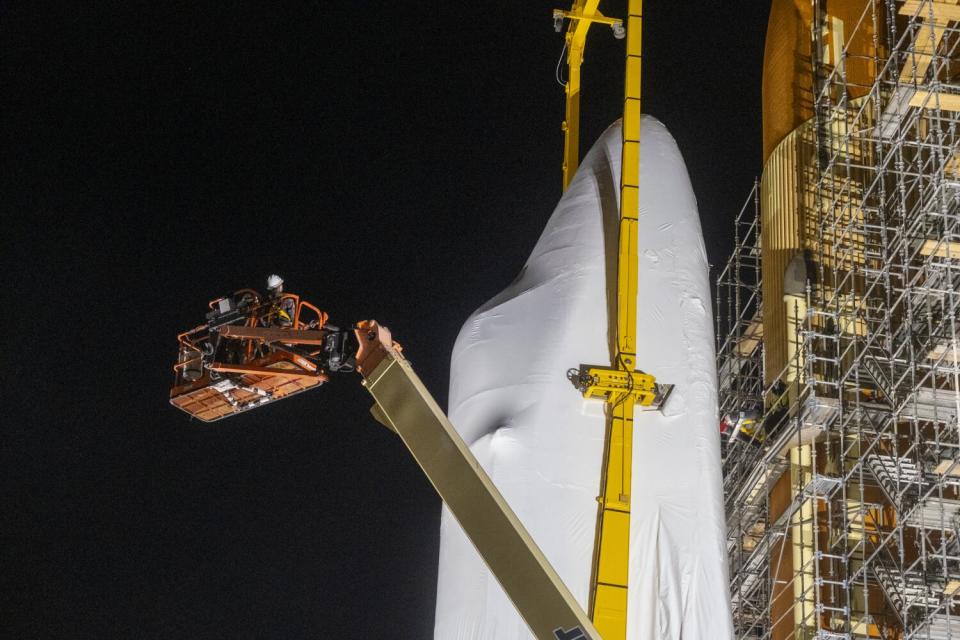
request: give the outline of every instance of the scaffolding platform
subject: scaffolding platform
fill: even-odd
[[[764,438],[750,446],[726,443],[723,466],[734,620],[737,638],[960,639],[960,72],[960,4],[922,0],[865,0],[859,19],[832,15],[835,5],[814,1],[811,35],[809,119],[780,141],[734,222],[734,250],[716,278],[717,361],[720,414],[759,410]],[[851,78],[869,72],[872,81],[857,84]]]

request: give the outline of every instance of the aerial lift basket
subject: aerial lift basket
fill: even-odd
[[[295,294],[273,290],[265,296],[251,289],[244,289],[211,302],[206,323],[178,335],[179,353],[174,369],[175,380],[169,396],[171,404],[205,422],[213,422],[320,386],[327,381],[331,370],[353,370],[353,358],[344,349],[352,333],[327,325],[327,314]]]

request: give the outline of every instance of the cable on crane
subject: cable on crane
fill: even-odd
[[[567,44],[566,39],[557,62],[555,70],[555,79],[558,84],[562,87],[566,88],[566,81],[561,80],[560,75],[560,71],[563,59],[567,49]]]

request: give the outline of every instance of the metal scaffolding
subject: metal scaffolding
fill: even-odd
[[[813,118],[796,132],[796,200],[800,242],[784,275],[783,298],[763,300],[761,223],[766,202],[756,185],[736,221],[736,248],[717,280],[718,364],[721,414],[732,427],[724,437],[724,477],[733,613],[738,638],[804,639],[808,638],[960,639],[960,286],[960,5],[928,0],[866,0],[861,20],[847,31],[869,29],[875,42],[873,58],[855,60],[846,50],[829,61],[813,55]],[[773,345],[763,323],[765,305],[780,305],[788,327],[785,345]],[[855,86],[846,79],[848,64],[873,64],[873,84]],[[771,372],[766,352],[776,347],[785,353],[783,368]]]

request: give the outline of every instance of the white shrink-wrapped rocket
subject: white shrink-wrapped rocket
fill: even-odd
[[[621,143],[620,123],[611,126],[591,149],[551,217],[523,270],[512,284],[473,314],[463,326],[453,352],[449,417],[575,597],[586,607],[589,595],[605,425],[603,402],[583,399],[565,375],[578,365],[610,363],[610,314],[616,311],[615,284]],[[638,367],[675,387],[662,412],[637,412],[633,440],[627,640],[724,640],[733,636],[729,606],[717,411],[717,396],[708,268],[696,203],[681,155],[672,136],[659,121],[644,116],[641,130],[638,305],[637,322]],[[436,640],[510,640],[531,638],[530,632],[453,517],[443,509],[435,633]]]

